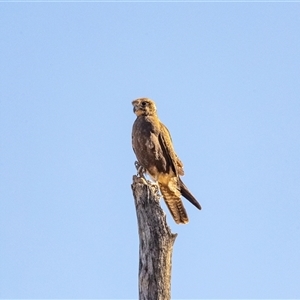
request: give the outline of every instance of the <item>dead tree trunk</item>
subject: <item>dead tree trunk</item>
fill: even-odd
[[[177,234],[172,234],[166,222],[166,217],[159,204],[158,187],[140,177],[134,176],[133,181],[132,188],[135,201],[138,224],[139,242],[139,300],[167,300],[171,299],[171,278],[172,256],[173,245]]]

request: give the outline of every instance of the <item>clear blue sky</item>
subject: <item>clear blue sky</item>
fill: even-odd
[[[201,212],[185,201],[191,223],[184,226],[176,225],[162,204],[173,232],[178,233],[173,255],[172,298],[300,298],[300,18],[300,3],[62,3],[34,3],[0,3],[0,132],[1,136],[0,177],[0,298],[137,298],[138,248],[137,222],[131,188],[135,157],[131,148],[131,128],[135,118],[130,101],[144,95],[156,101],[159,115],[171,132],[176,150],[185,165],[184,181],[204,208]]]

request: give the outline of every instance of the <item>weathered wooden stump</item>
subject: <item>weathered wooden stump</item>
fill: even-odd
[[[133,178],[132,189],[135,202],[138,223],[139,245],[139,300],[166,300],[171,299],[171,281],[172,253],[173,247],[177,234],[172,233],[166,221],[166,216],[159,204],[160,195],[157,185],[148,181],[141,177],[135,176]]]

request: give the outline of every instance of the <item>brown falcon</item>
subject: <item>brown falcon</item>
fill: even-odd
[[[137,117],[133,125],[132,134],[132,145],[139,164],[149,174],[153,180],[157,181],[162,195],[176,223],[186,224],[189,220],[181,199],[181,195],[191,202],[195,206],[199,209],[201,209],[200,205],[181,180],[180,176],[184,175],[183,164],[176,154],[174,150],[171,137],[167,128],[159,119],[157,115],[155,102],[150,99],[146,98],[140,98],[132,101],[133,110]]]

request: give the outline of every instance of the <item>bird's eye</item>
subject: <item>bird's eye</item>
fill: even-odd
[[[144,101],[142,103],[143,106],[146,106],[147,103]]]

